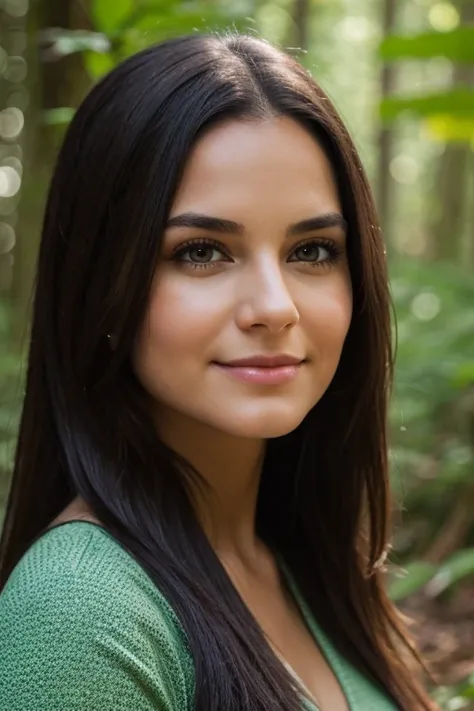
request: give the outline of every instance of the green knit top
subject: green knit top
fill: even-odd
[[[0,597],[0,711],[185,711],[193,709],[194,672],[185,634],[173,610],[142,568],[114,538],[98,525],[84,521],[73,521],[50,529],[31,546],[13,571]],[[351,711],[396,711],[395,705],[341,657],[313,618],[286,570],[289,584],[308,626],[333,670],[347,698]],[[302,699],[302,709],[316,711],[311,704]]]

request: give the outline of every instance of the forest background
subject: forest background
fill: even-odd
[[[93,82],[127,56],[156,41],[189,32],[241,30],[267,38],[294,54],[324,87],[346,121],[364,161],[375,192],[387,244],[398,339],[395,391],[391,406],[391,471],[396,503],[399,509],[387,573],[391,597],[416,622],[413,631],[440,685],[433,693],[445,710],[474,708],[474,0],[133,0],[0,0],[0,524],[7,494],[21,402],[32,287],[45,196],[55,156],[69,119]]]

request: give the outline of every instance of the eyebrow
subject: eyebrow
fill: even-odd
[[[223,234],[234,234],[243,235],[245,228],[243,224],[220,218],[192,212],[186,212],[170,218],[166,225],[166,229],[178,227],[196,228],[216,232]],[[306,219],[289,226],[287,230],[287,237],[292,237],[301,235],[313,231],[321,230],[325,228],[340,227],[346,235],[348,228],[347,222],[340,213],[332,212]]]

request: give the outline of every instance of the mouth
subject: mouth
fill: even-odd
[[[296,378],[300,371],[306,360],[292,356],[282,355],[278,356],[257,356],[225,362],[213,362],[214,365],[232,377],[242,382],[264,385],[279,385],[291,382]]]
[[[271,368],[289,366],[299,365],[306,359],[295,356],[284,354],[272,355],[274,356],[262,355],[249,356],[250,357],[223,362],[218,364],[230,367],[252,367]]]

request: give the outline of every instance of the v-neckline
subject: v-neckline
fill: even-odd
[[[289,673],[294,679],[300,688],[300,692],[307,711],[321,711],[316,699],[307,686],[286,659],[276,650],[274,650],[280,661]]]
[[[346,700],[349,711],[356,711],[355,704],[348,679],[343,665],[335,648],[317,622],[300,591],[289,569],[281,556],[277,556],[278,565],[285,582],[311,634],[337,681]],[[302,695],[305,711],[322,711],[314,700],[306,695]],[[302,688],[312,696],[311,692],[288,662],[285,663]]]
[[[341,688],[342,692],[346,699],[349,711],[356,711],[355,705],[344,667],[339,658],[338,654],[328,638],[320,627],[298,588],[291,572],[282,557],[282,556],[274,552],[278,567],[289,590],[309,630]],[[301,688],[301,695],[304,711],[322,711],[308,688],[288,662],[283,658],[281,659]],[[53,530],[69,524],[78,523],[85,523],[96,527],[120,546],[121,544],[100,524],[87,519],[73,519],[58,523],[45,529],[35,538],[34,542],[44,535]]]

